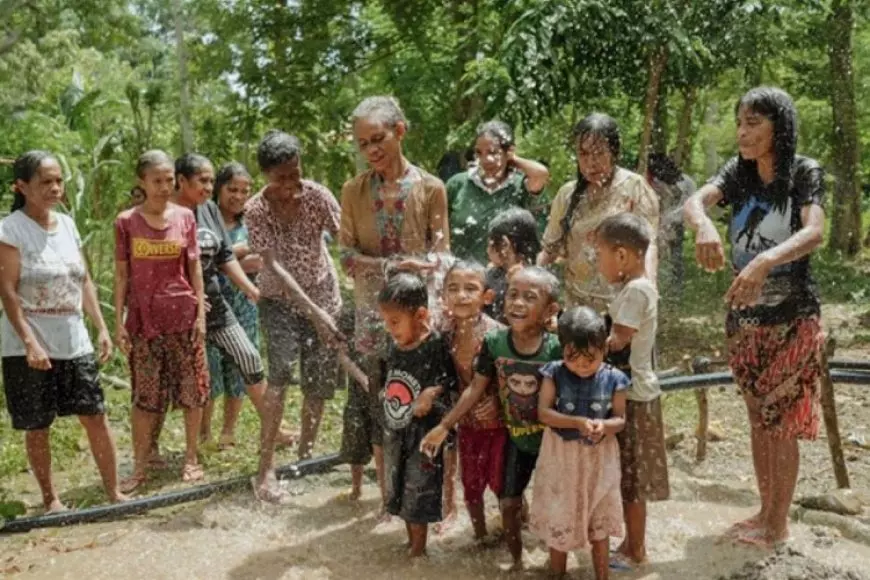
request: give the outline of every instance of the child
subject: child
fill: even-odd
[[[509,272],[522,266],[534,264],[541,247],[535,218],[529,211],[516,207],[512,207],[503,211],[491,220],[489,228],[487,254],[491,264],[487,271],[486,284],[495,293],[492,302],[485,307],[485,313],[490,317],[506,325],[507,320],[504,314],[505,293],[507,289]]]
[[[503,455],[507,434],[500,416],[500,407],[495,390],[491,387],[469,414],[460,421],[458,439],[464,499],[474,530],[475,541],[483,541],[487,535],[483,498],[487,485],[496,495],[500,494],[503,466]],[[445,335],[451,348],[452,357],[458,376],[460,393],[472,383],[474,358],[479,354],[485,334],[505,327],[482,312],[485,305],[492,300],[493,292],[486,285],[486,269],[476,261],[458,261],[447,271],[443,292],[446,319]],[[446,501],[448,482],[445,478],[445,497]],[[445,448],[445,465],[449,462]]]
[[[647,501],[661,501],[670,497],[659,382],[653,368],[652,359],[657,323],[657,293],[645,270],[645,256],[651,241],[651,226],[642,218],[627,212],[605,219],[596,229],[596,248],[599,270],[610,283],[624,285],[609,309],[612,324],[607,348],[614,353],[630,346],[629,362],[632,384],[627,393],[625,430],[619,435],[622,469],[621,487],[627,535],[611,565],[615,568],[621,569],[646,562],[645,535]]]
[[[506,540],[513,559],[512,570],[522,570],[522,550],[521,527],[522,497],[534,471],[544,427],[537,419],[538,395],[541,378],[540,369],[544,364],[561,358],[561,350],[556,337],[545,330],[546,323],[558,310],[559,283],[553,274],[541,268],[528,266],[518,271],[510,279],[505,301],[505,313],[511,328],[488,333],[474,365],[474,375],[470,387],[463,391],[454,409],[423,440],[421,449],[434,457],[452,427],[477,404],[493,380],[497,380],[503,418],[508,428],[508,441],[505,447],[504,473],[500,498]]]
[[[439,522],[442,517],[442,497],[443,467],[440,453],[427,458],[421,451],[420,445],[423,435],[440,421],[447,410],[450,392],[456,388],[456,376],[448,346],[443,337],[429,330],[428,295],[425,283],[415,274],[400,272],[390,277],[378,297],[380,313],[393,342],[387,356],[383,401],[385,426],[384,451],[386,478],[386,508],[389,514],[400,516],[406,523],[411,558],[425,555],[429,523]]]
[[[541,371],[544,377],[538,403],[539,419],[548,427],[544,433],[537,469],[530,527],[549,547],[552,573],[560,577],[566,573],[568,552],[591,546],[596,580],[605,580],[608,576],[609,535],[622,535],[622,517],[620,486],[620,453],[615,434],[623,430],[628,376],[603,362],[607,337],[605,319],[588,307],[576,307],[563,314],[557,324],[564,360],[548,364]]]

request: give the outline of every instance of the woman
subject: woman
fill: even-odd
[[[371,386],[383,385],[383,370],[387,337],[378,313],[377,298],[388,267],[428,274],[434,267],[425,257],[430,253],[445,253],[449,251],[449,236],[446,192],[440,180],[410,163],[402,153],[402,144],[409,126],[404,114],[395,99],[381,96],[366,98],[355,110],[352,117],[354,137],[361,153],[369,164],[369,169],[345,183],[342,189],[339,243],[342,250],[342,264],[354,281],[355,319],[355,343]],[[372,387],[366,392],[356,385],[351,388],[344,418],[342,454],[352,466],[352,499],[360,498],[363,469],[374,454],[378,478],[383,499],[385,493],[382,440],[383,430],[378,388]]]
[[[51,468],[50,427],[56,417],[76,415],[84,428],[107,495],[112,502],[125,500],[118,487],[115,447],[105,414],[104,395],[99,383],[98,362],[84,322],[83,313],[87,314],[98,330],[99,363],[105,363],[113,352],[110,335],[100,310],[95,286],[90,277],[81,250],[81,239],[72,218],[53,210],[65,193],[60,164],[51,154],[43,151],[29,151],[13,163],[14,199],[10,215],[0,222],[0,297],[3,307],[0,335],[2,346],[2,375],[7,407],[15,429],[25,431],[25,444],[28,460],[41,491],[45,512],[50,513],[66,510],[53,484]]]
[[[146,481],[149,458],[156,432],[170,404],[184,410],[186,448],[182,478],[185,482],[203,479],[203,472],[197,458],[199,429],[208,394],[208,374],[205,355],[205,301],[199,251],[196,238],[196,223],[192,212],[171,203],[175,180],[172,160],[163,151],[149,151],[140,156],[136,169],[138,181],[136,194],[143,200],[140,204],[121,213],[116,220],[115,284],[116,340],[123,353],[128,356],[131,375],[133,408],[131,413],[134,461],[133,474],[122,484],[125,492],[133,491]]]
[[[544,165],[517,155],[513,133],[510,126],[500,121],[491,121],[478,126],[474,147],[477,163],[464,172],[456,175],[447,182],[447,191],[453,252],[458,256],[473,258],[486,265],[487,259],[488,224],[501,211],[510,206],[528,207],[532,198],[542,192],[549,179],[549,171]]]
[[[725,261],[721,237],[705,209],[716,204],[730,206],[731,267],[736,275],[724,299],[730,308],[726,320],[730,366],[748,409],[755,472],[761,498],[761,509],[755,516],[730,528],[729,533],[739,541],[767,547],[788,537],[788,514],[795,488],[799,466],[798,439],[816,439],[819,428],[819,398],[820,356],[823,343],[819,294],[810,271],[810,254],[823,242],[825,177],[817,161],[796,155],[797,115],[793,101],[785,92],[774,88],[755,88],[742,97],[736,106],[738,155],[722,167],[718,174],[687,201],[684,212],[687,225],[696,232],[696,256],[700,265],[709,272],[721,269]]]
[[[233,251],[243,270],[252,279],[262,269],[263,263],[259,255],[251,251],[248,242],[248,229],[243,220],[244,205],[250,196],[252,180],[250,175],[243,165],[234,162],[226,165],[218,172],[214,187],[214,199],[226,227]],[[207,342],[207,353],[211,386],[211,397],[205,409],[201,430],[201,440],[208,441],[211,437],[211,421],[214,409],[214,399],[224,395],[224,422],[218,442],[219,450],[235,446],[235,427],[240,413],[245,392],[245,383],[239,367],[215,345]],[[258,351],[260,343],[257,305],[223,275],[219,275],[221,292],[248,338]],[[253,395],[255,399],[263,395],[255,389]],[[258,400],[254,403],[257,408],[261,406]]]
[[[548,223],[542,241],[543,250],[538,258],[539,265],[547,265],[561,258],[565,260],[566,307],[589,306],[600,312],[605,312],[616,291],[597,271],[595,260],[594,231],[605,218],[626,211],[635,213],[647,219],[656,232],[659,219],[659,204],[655,193],[641,176],[618,166],[621,144],[619,128],[615,121],[607,115],[594,113],[581,120],[574,129],[573,134],[578,167],[577,179],[562,186],[553,200]],[[657,262],[657,253],[653,244],[647,254],[647,273],[654,278]]]

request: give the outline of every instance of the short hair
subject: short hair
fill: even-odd
[[[257,150],[257,160],[261,171],[268,171],[291,160],[300,158],[302,154],[302,148],[301,141],[295,136],[278,130],[272,129],[265,134],[259,144]]]
[[[570,347],[578,352],[587,352],[592,349],[603,350],[606,344],[608,333],[605,320],[601,315],[589,307],[583,306],[572,308],[564,312],[558,319],[558,335],[560,343],[563,349]]]
[[[528,276],[534,279],[537,284],[548,293],[550,302],[555,302],[559,300],[561,289],[560,283],[558,279],[553,273],[546,269],[538,266],[529,265],[523,267],[520,271],[515,274],[512,279],[513,280],[521,276]]]
[[[601,222],[596,229],[596,238],[601,241],[613,247],[622,247],[645,255],[651,243],[652,234],[649,222],[644,218],[632,213],[625,212],[610,217]]]
[[[497,214],[489,223],[488,239],[497,247],[501,246],[503,238],[507,238],[512,245],[515,252],[528,264],[534,263],[537,255],[541,250],[541,244],[538,233],[538,225],[532,213],[525,209],[517,207],[511,207]]]
[[[176,180],[179,176],[183,176],[188,179],[193,177],[203,170],[207,166],[212,165],[207,157],[197,153],[185,153],[175,161],[175,168]]]
[[[379,305],[396,307],[410,312],[414,312],[421,308],[428,307],[428,292],[425,282],[415,274],[407,272],[398,272],[389,276],[384,286],[379,293],[378,298]]]
[[[406,117],[397,100],[391,96],[373,96],[365,99],[355,108],[352,114],[352,122],[359,120],[370,120],[379,121],[394,129],[400,122],[404,124],[407,129],[411,127]]]
[[[476,260],[472,259],[462,259],[454,262],[446,272],[444,278],[445,283],[454,272],[462,271],[463,272],[471,272],[480,276],[484,283],[484,287],[486,288],[486,267]]]
[[[492,120],[482,124],[477,127],[475,143],[478,138],[485,136],[495,140],[499,145],[502,150],[506,151],[512,147],[515,143],[512,127],[506,123],[498,120]]]

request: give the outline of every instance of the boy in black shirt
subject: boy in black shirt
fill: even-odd
[[[429,328],[428,297],[425,283],[416,275],[401,272],[389,277],[379,296],[379,306],[386,327],[393,340],[388,352],[383,399],[385,415],[384,452],[387,477],[387,512],[402,518],[406,522],[411,558],[424,556],[428,532],[428,524],[440,521],[442,517],[443,462],[441,452],[430,459],[420,451],[421,440],[428,431],[439,424],[449,407],[450,393],[457,388],[457,379],[448,344],[444,338]]]

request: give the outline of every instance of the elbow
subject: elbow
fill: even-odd
[[[823,244],[824,239],[823,228],[819,227],[815,227],[810,229],[808,236],[809,239],[808,242],[810,250],[815,250]]]

